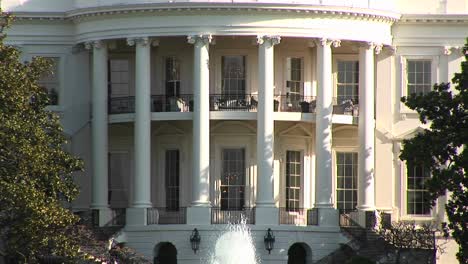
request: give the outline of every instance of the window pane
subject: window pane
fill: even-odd
[[[336,156],[337,164],[337,193],[336,198],[337,204],[337,208],[341,210],[354,210],[357,203],[357,153],[351,152],[337,152]]]
[[[222,210],[240,210],[244,205],[245,173],[245,153],[244,149],[223,149],[222,158],[223,160],[222,165],[223,163],[221,182],[221,200],[222,198],[221,207]]]

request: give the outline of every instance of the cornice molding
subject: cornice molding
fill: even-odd
[[[401,24],[435,24],[433,23],[442,24],[468,24],[468,15],[441,14],[408,14],[402,15],[398,23]]]
[[[296,15],[301,15],[322,16],[349,19],[356,19],[386,23],[392,24],[400,18],[400,14],[385,11],[361,8],[338,7],[330,6],[315,6],[268,4],[223,4],[215,3],[211,4],[181,3],[179,4],[173,3],[169,5],[165,4],[142,4],[124,5],[106,6],[78,9],[63,13],[39,12],[15,12],[16,20],[69,20],[77,22],[87,19],[96,17],[114,15],[142,14],[143,13],[172,13],[181,14],[194,13],[213,12],[250,13],[259,12],[282,13],[286,13],[291,16]]]

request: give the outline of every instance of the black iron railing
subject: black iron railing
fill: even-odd
[[[109,100],[109,108],[108,110],[109,114],[117,114],[130,113],[134,113],[135,111],[135,100],[134,96],[128,96],[124,97],[110,97]]]
[[[210,111],[238,111],[253,112],[257,111],[258,99],[257,95],[249,94],[226,95],[220,94],[210,94]]]
[[[247,224],[255,224],[255,208],[244,208],[237,210],[227,210],[219,208],[211,208],[211,224],[227,224],[232,223],[232,224],[244,222]]]
[[[186,208],[184,207],[180,207],[176,209],[172,209],[164,207],[157,207],[155,208],[148,208],[147,211],[147,224],[149,225],[160,224],[186,224]]]
[[[318,210],[314,208],[313,209],[299,208],[288,208],[280,207],[279,210],[279,223],[285,225],[318,225]]]
[[[152,96],[152,112],[189,112],[193,111],[193,94],[183,94],[177,96],[155,95]]]
[[[352,217],[353,215],[357,217],[357,211],[353,210],[340,210],[339,215],[339,225],[342,227],[361,227],[357,221],[357,220]]]
[[[351,115],[357,117],[359,114],[359,101],[357,97],[355,98],[347,98],[349,99],[343,98],[338,98],[333,98],[333,114],[347,115]]]
[[[274,101],[274,112],[294,112],[311,113],[315,113],[316,107],[316,100],[315,96],[311,96],[295,95],[288,94],[286,95],[276,95]]]

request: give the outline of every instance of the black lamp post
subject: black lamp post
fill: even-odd
[[[271,229],[269,228],[268,228],[266,236],[264,236],[264,240],[265,248],[268,252],[270,254],[271,254],[271,250],[274,248],[275,238]]]
[[[190,237],[190,241],[192,249],[194,251],[195,255],[199,249],[199,245],[201,241],[201,238],[199,233],[196,227],[192,232],[192,235]]]

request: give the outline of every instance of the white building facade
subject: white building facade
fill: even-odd
[[[250,228],[262,263],[287,263],[289,250],[296,245],[302,246],[306,263],[313,263],[327,256],[349,240],[340,231],[340,214],[349,214],[362,225],[366,225],[366,212],[382,211],[390,214],[393,221],[406,220],[439,223],[445,221],[443,197],[433,209],[424,207],[425,190],[420,183],[429,175],[421,168],[409,168],[398,158],[402,139],[411,137],[421,129],[417,114],[400,103],[400,98],[410,93],[430,91],[435,82],[449,82],[463,59],[461,49],[468,34],[468,0],[450,0],[381,1],[373,0],[173,0],[99,0],[2,0],[2,10],[14,13],[17,19],[8,32],[7,42],[18,47],[26,60],[39,56],[50,58],[56,67],[54,73],[40,81],[52,96],[50,109],[60,114],[65,131],[70,140],[69,150],[85,160],[86,171],[75,177],[81,188],[81,194],[72,207],[74,211],[93,210],[98,225],[124,224],[120,240],[151,259],[164,259],[160,254],[169,246],[177,251],[177,263],[205,263],[216,238],[228,223],[244,218]],[[200,250],[194,254],[189,239],[195,227],[201,236]],[[272,253],[265,250],[264,237],[270,227],[276,238]],[[454,256],[453,252],[440,256],[441,263],[452,263]]]

